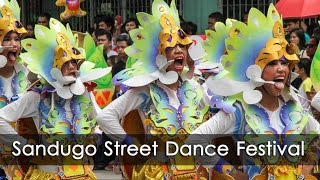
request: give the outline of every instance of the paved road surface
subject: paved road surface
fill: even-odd
[[[122,176],[120,175],[116,175],[112,172],[114,171],[97,170],[94,170],[94,172],[98,180],[121,180],[122,178]]]

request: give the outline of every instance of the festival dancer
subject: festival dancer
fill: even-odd
[[[1,108],[14,101],[18,99],[26,90],[29,85],[27,79],[28,71],[18,59],[21,49],[21,44],[20,42],[22,34],[27,32],[19,21],[20,15],[20,9],[16,0],[13,0],[9,3],[8,1],[4,1],[5,3],[1,8],[0,25],[1,23],[0,34],[0,41],[1,43],[0,50],[0,108]],[[5,11],[8,14],[4,14]],[[17,15],[17,17],[14,16]]]
[[[130,144],[136,141],[128,133],[135,133],[158,135],[159,139],[164,138],[181,143],[185,140],[185,136],[189,135],[200,124],[204,121],[208,108],[205,102],[205,94],[199,84],[195,81],[187,78],[193,75],[194,63],[188,52],[188,48],[192,42],[191,40],[180,27],[179,17],[174,0],[169,7],[163,0],[155,0],[152,5],[152,15],[144,13],[136,13],[142,27],[130,31],[134,44],[126,49],[127,54],[137,60],[133,66],[118,73],[114,78],[114,84],[118,84],[130,87],[128,91],[108,105],[97,117],[97,121],[105,133],[110,135],[111,138],[123,144]],[[143,166],[135,166],[131,172],[124,163],[123,169],[127,179],[160,179],[166,177],[188,179],[192,179],[197,177],[198,166],[196,166],[193,157],[186,160],[191,164],[185,164],[181,163],[181,159],[169,159],[165,156],[159,157],[165,153],[160,151],[155,159],[149,159]],[[123,117],[122,125],[119,123]],[[181,166],[177,165],[179,162]]]
[[[250,144],[266,144],[268,139],[279,143],[282,147],[294,144],[295,138],[310,143],[306,140],[311,136],[300,136],[300,134],[314,132],[320,134],[320,127],[318,122],[310,115],[302,107],[297,96],[290,87],[290,73],[295,64],[299,61],[295,51],[295,46],[288,43],[285,39],[282,20],[275,7],[271,4],[266,17],[261,12],[254,8],[249,11],[248,25],[241,22],[234,22],[229,32],[229,36],[225,41],[226,55],[222,56],[221,63],[226,71],[215,77],[209,77],[205,82],[207,86],[215,95],[224,96],[226,101],[230,104],[233,104],[233,113],[227,113],[222,110],[206,122],[199,126],[188,139],[187,143],[191,145],[199,144],[206,146],[211,143],[213,138],[224,136],[234,135],[238,140],[244,140]],[[204,164],[222,174],[214,173],[216,179],[242,179],[237,175],[241,172],[245,172],[251,179],[290,179],[313,178],[310,174],[310,166],[303,166],[291,165],[301,163],[300,161],[285,154],[285,156],[266,156],[259,158],[248,158],[248,156],[244,156],[246,161],[241,171],[218,156],[211,157],[205,156],[197,158]],[[292,137],[287,134],[297,134]],[[255,134],[251,137],[247,134]],[[264,171],[260,171],[264,167]]]
[[[94,100],[92,92],[93,84],[92,80],[100,78],[110,72],[110,68],[94,68],[95,64],[85,61],[85,53],[84,49],[78,47],[77,37],[73,34],[69,26],[65,27],[62,23],[57,20],[52,18],[50,21],[50,29],[41,25],[36,25],[35,30],[36,39],[26,39],[21,42],[27,52],[21,54],[20,57],[27,65],[28,69],[32,72],[41,76],[43,84],[41,87],[34,88],[26,93],[14,103],[12,103],[1,109],[0,114],[0,130],[1,134],[9,134],[13,136],[18,133],[8,124],[21,118],[32,117],[40,135],[48,135],[38,141],[43,144],[58,142],[64,145],[86,144],[88,136],[93,133],[96,123],[97,105]],[[37,156],[32,162],[43,162],[48,165],[32,165],[23,179],[97,179],[89,167],[86,155],[80,161],[72,161],[66,157],[59,157],[58,162],[52,161],[50,157],[46,156]],[[26,143],[26,139],[17,136],[22,146]]]
[[[21,35],[27,32],[20,22],[20,9],[18,3],[14,0],[9,1],[5,0],[1,0],[0,3],[1,8],[0,19],[0,109],[12,102],[16,100],[24,93],[25,93],[29,84],[27,79],[28,71],[22,64],[18,59],[21,49]],[[8,177],[20,177],[21,174],[19,168],[16,166],[5,166],[6,173]],[[6,177],[2,169],[0,169],[0,179]]]

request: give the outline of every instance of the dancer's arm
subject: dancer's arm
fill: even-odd
[[[124,94],[112,102],[99,113],[97,117],[97,121],[99,125],[106,134],[112,134],[111,138],[116,141],[123,142],[126,136],[126,133],[122,127],[120,123],[120,119],[121,119],[131,111],[139,108],[141,104],[142,104],[146,101],[149,96],[146,91],[146,87],[143,87],[139,88],[134,88],[129,90]]]

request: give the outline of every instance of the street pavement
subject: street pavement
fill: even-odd
[[[94,170],[94,172],[98,180],[121,180],[122,178],[122,176],[120,175],[116,175],[112,172],[114,171],[98,170]]]

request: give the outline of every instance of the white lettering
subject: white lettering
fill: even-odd
[[[55,144],[53,144],[49,145],[47,149],[49,157],[50,156],[59,156],[59,141],[56,141]],[[61,149],[63,149],[62,147]]]
[[[243,141],[237,141],[237,156],[240,156],[240,150],[245,150],[245,147],[241,145],[244,145],[246,143]]]
[[[20,156],[21,152],[20,148],[18,147],[21,143],[18,141],[14,141],[13,143],[13,147],[16,151],[17,149],[17,152],[13,151],[12,150],[12,155],[16,156]]]
[[[177,154],[178,152],[178,150],[179,148],[177,143],[172,141],[167,141],[166,144],[166,155],[169,156],[173,156]],[[175,149],[173,152],[173,148]],[[169,146],[172,145],[171,147]]]
[[[105,145],[106,149],[110,152],[106,152],[105,150],[104,155],[107,156],[111,156],[113,152],[112,148],[108,146],[113,144],[111,143],[113,142],[107,141],[106,140]]]
[[[214,145],[210,144],[206,146],[204,150],[205,150],[205,155],[208,156],[212,156],[216,155],[215,148],[217,147]],[[209,151],[210,149],[210,153]]]
[[[130,146],[129,144],[127,151],[130,157],[131,156],[136,156],[138,153],[138,147],[136,145],[132,144]]]
[[[84,154],[83,145],[81,145],[77,144],[73,146],[72,149],[73,156],[72,157],[77,160],[78,160],[82,159]],[[79,149],[78,151],[76,150]]]
[[[85,149],[85,154],[88,156],[94,156],[95,155],[97,151],[96,146],[95,146],[91,144],[90,144],[86,146]]]

